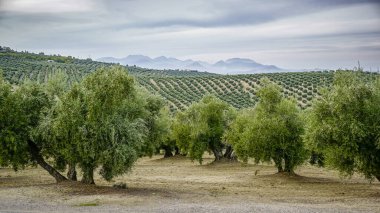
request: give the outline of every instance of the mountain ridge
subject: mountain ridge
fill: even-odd
[[[127,65],[132,66],[134,65],[145,68],[158,69],[168,69],[191,70],[204,71],[222,74],[242,74],[261,73],[280,72],[285,70],[278,67],[274,65],[265,65],[248,58],[237,58],[237,57],[224,60],[220,60],[215,63],[210,63],[203,61],[189,59],[185,60],[181,60],[176,58],[163,56],[152,58],[148,56],[142,55],[129,55],[123,58],[104,57],[97,59],[97,61],[111,63],[119,63],[123,65]]]

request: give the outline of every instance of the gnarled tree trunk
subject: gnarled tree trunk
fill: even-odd
[[[175,147],[175,155],[180,155],[180,152],[178,147],[176,145]]]
[[[282,164],[282,160],[283,160],[281,156],[282,156],[283,152],[284,151],[280,149],[276,149],[275,151],[275,155],[272,157],[275,164],[278,170],[278,173],[280,173],[284,171],[283,168]]]
[[[292,166],[291,161],[288,155],[286,155],[284,156],[285,166],[285,172],[287,172],[289,174],[294,174],[293,168],[293,164]]]
[[[85,167],[87,168],[82,168],[83,172],[83,176],[81,182],[87,184],[95,184],[93,175],[94,171],[94,168],[92,167]]]
[[[277,165],[278,173],[280,173],[284,171],[281,164],[279,164]]]
[[[276,166],[278,170],[278,173],[280,173],[284,171],[282,165],[282,159],[280,157],[276,157],[275,159],[274,157],[274,161]]]
[[[39,165],[47,171],[48,171],[50,175],[54,177],[57,182],[61,182],[66,180],[68,180],[55,169],[46,162],[43,158],[38,147],[33,141],[29,140],[28,139],[28,144],[30,152],[32,156],[32,157],[37,163]]]
[[[215,157],[215,161],[219,161],[222,160],[223,156],[223,154],[221,150],[216,149],[212,149],[212,151]]]
[[[77,181],[77,174],[75,166],[76,168],[76,164],[74,163],[70,163],[69,166],[67,174],[67,178],[70,180],[75,181]]]
[[[231,145],[227,145],[226,150],[223,156],[223,157],[232,161],[236,161],[237,159],[236,154],[235,156],[234,151]]]
[[[164,157],[165,158],[172,157],[173,156],[171,147],[166,145],[164,145],[163,148],[165,152]]]

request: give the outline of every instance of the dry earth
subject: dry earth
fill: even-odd
[[[58,184],[43,170],[39,168],[29,168],[16,172],[7,168],[0,168],[0,212],[380,212],[380,183],[376,181],[371,183],[358,175],[348,179],[341,178],[335,171],[305,165],[297,169],[297,176],[290,177],[275,173],[274,165],[243,165],[239,163],[228,163],[208,164],[212,161],[208,158],[203,166],[184,157],[176,157],[168,159],[161,159],[162,155],[157,157],[140,159],[131,173],[117,178],[112,182],[107,182],[96,176],[96,186],[88,186],[71,182]],[[118,182],[126,182],[128,189],[117,189],[110,186]]]

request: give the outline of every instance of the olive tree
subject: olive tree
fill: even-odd
[[[376,81],[366,79],[364,72],[338,71],[335,75],[333,87],[328,90],[323,91],[321,96],[314,104],[308,115],[308,119],[305,136],[308,145],[314,150],[323,154],[327,165],[337,169],[344,174],[351,175],[355,172],[360,172],[370,179],[375,177],[380,181],[380,80],[378,76]]]
[[[163,139],[160,144],[159,148],[163,150],[164,150],[164,158],[168,158],[173,156],[173,150],[175,153],[175,155],[179,155],[179,149],[177,146],[176,141],[173,134],[173,130],[174,118],[173,114],[171,114],[168,107],[167,107],[163,109],[162,117],[161,122],[165,124],[166,130]]]
[[[269,81],[269,79],[263,79],[263,86],[258,92],[259,101],[255,108],[246,110],[238,115],[225,136],[232,145],[239,158],[246,162],[250,158],[254,158],[255,162],[274,162],[279,172],[293,173],[296,166],[302,164],[306,156],[306,151],[301,136],[303,132],[303,121],[300,116],[300,110],[296,105],[295,101],[283,98],[281,94],[281,88],[277,85]]]
[[[234,151],[239,154],[238,155],[239,159],[243,161],[243,162],[247,162],[249,157],[248,152],[246,141],[243,141],[242,138],[244,134],[250,126],[249,125],[254,116],[253,117],[254,113],[252,108],[248,108],[238,111],[238,112],[236,117],[231,124],[223,136],[225,140],[232,144]]]
[[[202,157],[205,151],[209,151],[213,153],[216,161],[220,160],[224,158],[223,151],[226,145],[223,143],[222,138],[225,130],[234,116],[234,109],[226,103],[211,95],[207,95],[198,102],[193,104],[186,110],[182,112],[178,112],[173,124],[173,135],[179,148],[180,148],[183,153],[187,153],[192,160],[198,160],[201,164],[202,160]]]
[[[139,96],[145,100],[144,105],[144,119],[147,132],[146,133],[145,141],[142,147],[141,155],[146,155],[151,156],[157,152],[158,152],[163,143],[166,141],[169,136],[170,132],[170,118],[169,111],[165,104],[164,100],[160,96],[150,93],[144,89],[139,88]]]
[[[147,132],[147,127],[144,119],[146,118],[146,103],[145,99],[138,95],[133,78],[127,74],[126,70],[120,67],[112,67],[110,68],[102,68],[87,76],[81,83],[73,85],[71,89],[65,94],[53,110],[52,115],[46,126],[51,128],[52,137],[55,143],[55,147],[59,147],[61,154],[68,163],[74,165],[78,164],[83,173],[82,182],[85,183],[94,184],[94,172],[96,168],[100,167],[100,175],[107,180],[111,180],[115,176],[125,173],[131,168],[133,164],[141,154]]]
[[[77,83],[72,86],[70,90],[61,97],[56,102],[50,109],[42,120],[38,128],[38,132],[41,138],[46,141],[50,141],[51,145],[51,148],[57,150],[57,153],[54,159],[57,165],[61,165],[63,167],[69,166],[67,177],[71,180],[77,180],[76,165],[79,161],[79,156],[77,145],[82,139],[82,132],[78,131],[83,126],[85,117],[83,113],[85,113],[83,108],[81,108],[81,104],[83,103],[85,94],[84,94],[82,89],[78,83]]]
[[[67,180],[59,172],[45,161],[44,157],[54,155],[54,150],[50,149],[51,145],[50,143],[35,136],[35,132],[39,125],[46,109],[50,108],[52,104],[52,100],[43,85],[32,82],[26,82],[17,87],[13,87],[8,83],[0,76],[0,164],[3,166],[8,165],[12,166],[15,170],[22,168],[26,165],[37,164],[47,171],[55,178],[57,182]]]

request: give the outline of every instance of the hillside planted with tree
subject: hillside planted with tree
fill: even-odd
[[[211,94],[228,103],[234,107],[240,109],[254,106],[258,101],[257,93],[261,86],[261,81],[265,76],[282,87],[281,92],[286,97],[294,97],[297,101],[297,105],[303,108],[309,108],[312,104],[312,100],[320,95],[320,88],[331,86],[335,73],[334,71],[312,72],[276,73],[241,75],[221,75],[204,72],[173,70],[157,70],[140,68],[135,66],[126,66],[130,74],[135,77],[137,82],[151,92],[159,95],[163,97],[172,112],[185,109],[193,103],[198,101],[206,94]],[[114,64],[93,61],[90,59],[78,59],[73,57],[53,56],[8,50],[4,50],[0,55],[0,69],[3,70],[4,78],[13,84],[18,84],[27,79],[30,79],[41,83],[45,82],[56,73],[63,73],[69,76],[67,80],[69,84],[80,81],[84,77],[99,68],[112,66]],[[365,73],[366,79],[376,78],[377,73]]]

